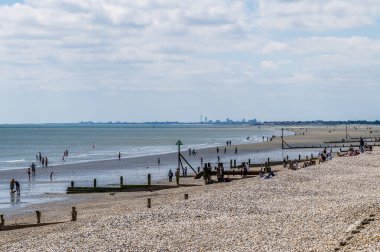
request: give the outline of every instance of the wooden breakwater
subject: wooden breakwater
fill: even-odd
[[[67,188],[66,193],[68,194],[91,193],[104,193],[127,192],[150,191],[155,191],[160,190],[177,188],[180,186],[173,182],[173,185],[163,184],[157,184],[153,185],[151,182],[151,174],[148,174],[147,179],[147,184],[127,184],[129,185],[124,184],[124,180],[121,175],[120,180],[119,186],[103,186],[99,187],[95,178],[93,182],[93,186],[75,186],[74,181],[71,181],[71,186]],[[197,186],[190,184],[180,184],[181,187]]]

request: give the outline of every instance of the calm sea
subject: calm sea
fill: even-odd
[[[184,144],[183,149],[191,147],[196,149],[220,145],[224,145],[227,140],[231,140],[233,144],[253,142],[260,142],[264,136],[280,135],[280,131],[254,126],[222,127],[210,125],[97,125],[69,124],[71,125],[0,125],[0,170],[18,169],[29,167],[31,163],[36,161],[36,153],[41,152],[43,157],[48,157],[50,165],[62,164],[63,153],[67,148],[70,157],[65,158],[65,163],[79,163],[99,160],[116,159],[118,151],[122,153],[122,158],[174,152],[177,148],[175,144],[179,138]]]

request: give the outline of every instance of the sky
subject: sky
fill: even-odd
[[[0,5],[0,123],[33,123],[93,121],[199,121],[200,114],[214,120],[228,118],[236,120],[256,118],[261,121],[278,120],[380,120],[378,109],[380,105],[380,0],[180,0],[41,0],[7,1],[1,0]]]

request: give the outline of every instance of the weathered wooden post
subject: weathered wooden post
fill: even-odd
[[[301,154],[299,154],[299,161],[301,161]]]
[[[147,208],[151,208],[151,198],[148,198],[147,201]]]
[[[184,194],[184,198],[186,201],[189,197],[188,196],[188,194]]]
[[[0,230],[5,226],[5,222],[4,217],[3,215],[0,215]]]
[[[311,160],[313,160],[313,154],[311,154]]]
[[[41,212],[40,211],[36,211],[37,223],[38,224],[42,223],[41,222]]]
[[[198,174],[200,171],[200,167],[198,167]]]
[[[151,174],[148,174],[148,187],[151,187]]]
[[[77,214],[76,207],[72,207],[72,211],[71,214],[72,216],[71,221],[77,221]]]
[[[96,179],[94,179],[93,184],[94,184],[94,188],[98,187],[97,186],[97,182]]]
[[[306,157],[307,162],[309,159],[308,154]]]
[[[231,158],[230,163],[230,168],[234,167],[233,166],[233,162]]]
[[[123,176],[120,176],[120,188],[123,188]]]
[[[287,154],[286,159],[288,163],[289,159],[288,155]]]
[[[340,153],[342,150],[342,148],[340,148]]]
[[[251,159],[248,159],[248,167],[250,167],[251,163]]]
[[[270,158],[267,158],[267,164],[269,168],[270,165]]]
[[[236,166],[236,158],[234,161],[234,169]]]
[[[73,189],[74,185],[74,181],[71,181],[71,186]]]

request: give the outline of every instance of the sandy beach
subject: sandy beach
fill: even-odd
[[[36,204],[12,214],[5,214],[6,225],[17,224],[35,223],[35,210],[42,211],[42,223],[57,222],[65,222],[59,224],[1,232],[0,250],[8,251],[198,251],[332,251],[337,247],[342,251],[375,251],[380,249],[379,234],[379,202],[380,152],[376,148],[373,153],[367,153],[354,157],[340,158],[318,165],[295,171],[284,170],[271,179],[252,178],[204,186],[203,181],[187,178],[181,183],[193,183],[195,187],[182,187],[175,189],[152,192],[118,193],[114,194],[68,195],[52,194],[47,197],[65,197],[64,201]],[[303,129],[293,129],[296,135],[285,139],[289,144],[298,145],[320,144],[324,142],[344,138],[345,128],[308,128],[307,132]],[[281,148],[280,137],[271,142],[239,146],[239,156]],[[105,163],[96,162],[89,164],[83,164],[61,167],[57,169],[100,169]],[[369,135],[367,127],[349,131],[352,137]],[[70,222],[70,213],[72,205],[78,208],[78,222]],[[198,151],[212,160],[215,156],[215,149],[207,149]],[[175,160],[175,154],[162,155],[163,163]],[[375,219],[359,229],[359,233],[352,232],[367,218]],[[115,160],[107,163],[121,169],[124,164]],[[152,198],[152,209],[147,209],[146,204],[147,198]],[[184,193],[189,194],[189,200],[184,201]],[[373,135],[377,134],[377,130],[373,130]],[[342,241],[346,246],[339,246]]]

